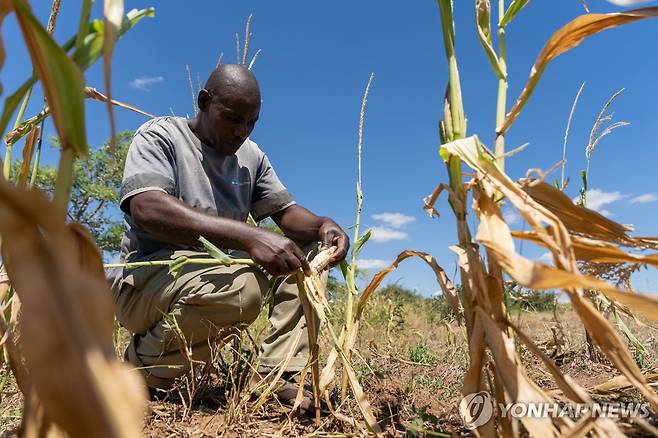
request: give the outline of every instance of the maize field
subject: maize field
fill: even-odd
[[[119,151],[115,110],[151,114],[112,97],[112,52],[142,21],[155,20],[153,8],[126,10],[123,0],[103,0],[103,18],[91,19],[92,0],[80,1],[80,25],[62,45],[53,36],[61,1],[53,0],[48,23],[39,22],[33,10],[45,5],[25,0],[0,0],[0,22],[10,14],[16,19],[33,67],[18,90],[4,90],[0,129],[6,147],[0,184],[0,239],[2,263],[0,274],[0,424],[1,436],[137,437],[142,436],[469,436],[497,437],[658,436],[658,403],[656,361],[658,299],[645,291],[631,290],[629,278],[639,267],[658,268],[658,237],[647,237],[587,207],[589,163],[599,141],[626,122],[611,122],[610,108],[621,91],[611,97],[597,118],[590,137],[580,199],[572,200],[565,192],[565,158],[552,169],[531,169],[523,179],[513,180],[505,172],[506,159],[525,150],[506,148],[505,140],[553,60],[574,49],[589,36],[658,16],[658,6],[607,13],[584,12],[554,32],[536,57],[520,95],[510,96],[506,29],[524,24],[521,12],[530,0],[436,0],[444,53],[439,55],[448,76],[437,133],[437,168],[444,165],[449,179],[426,189],[422,210],[431,216],[454,214],[453,240],[445,243],[459,260],[456,275],[451,277],[432,254],[411,249],[401,252],[391,265],[362,282],[356,260],[373,233],[363,229],[362,152],[369,96],[378,87],[376,73],[367,78],[359,113],[355,218],[351,232],[351,251],[326,289],[321,279],[332,250],[315,257],[310,272],[294,272],[309,331],[310,359],[300,378],[312,388],[315,409],[306,418],[295,414],[303,397],[301,387],[293,410],[278,404],[270,397],[293,353],[257,386],[249,386],[255,373],[256,353],[267,326],[266,312],[250,327],[214,346],[211,361],[193,366],[163,401],[149,401],[145,384],[121,356],[130,335],[115,321],[112,295],[104,274],[109,267],[90,229],[68,216],[76,176],[75,165],[90,156],[85,123],[85,98],[105,103],[111,135],[108,151]],[[469,132],[462,89],[480,86],[461,79],[459,40],[454,24],[455,9],[471,11],[481,46],[496,82],[495,132]],[[604,403],[640,403],[646,415],[618,418],[602,415],[510,415],[518,406],[589,407]],[[427,298],[385,280],[401,263],[420,258],[436,278],[441,297]],[[52,119],[61,146],[54,186],[48,195],[37,184],[44,120]],[[201,237],[208,258],[145,262],[141,265],[166,265],[174,276],[187,264],[254,265],[254,260],[232,258]],[[260,51],[249,57],[251,16],[241,42],[237,37],[237,63],[253,68]],[[520,241],[539,246],[550,254],[550,263],[529,259],[516,249]],[[84,71],[102,61],[104,90],[86,84]],[[41,112],[25,114],[33,87],[41,87],[45,97]],[[502,209],[512,209],[524,220],[524,229],[512,229]],[[181,351],[190,353],[184,337],[179,336]],[[563,301],[543,291],[563,291]],[[189,86],[195,95],[192,74],[187,66]],[[6,55],[0,44],[0,68]]]

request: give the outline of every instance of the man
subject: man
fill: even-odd
[[[127,154],[120,204],[128,225],[123,241],[122,254],[131,261],[207,257],[198,240],[201,235],[227,252],[244,251],[271,276],[282,276],[300,268],[307,269],[307,254],[297,243],[305,242],[338,247],[330,264],[335,265],[345,258],[349,245],[348,237],[332,219],[318,216],[296,204],[274,171],[266,155],[248,138],[258,120],[261,103],[259,86],[253,74],[241,65],[224,65],[214,70],[198,96],[199,113],[196,118],[163,117],[150,120],[137,131]],[[209,357],[212,343],[253,322],[259,314],[263,295],[268,289],[268,277],[260,268],[238,265],[228,267],[187,264],[176,278],[164,266],[148,266],[125,270],[116,294],[117,318],[134,336],[126,351],[126,358],[142,372],[150,389],[165,389],[190,369],[190,359],[180,346],[181,334],[194,360],[206,361]],[[276,289],[270,315],[271,330],[263,343],[258,372],[265,373],[280,365],[293,347],[295,351],[285,370],[290,373],[300,371],[307,362],[308,345],[305,333],[295,349],[295,335],[306,327],[294,280],[289,279]],[[249,213],[257,222],[270,216],[285,235],[246,224]],[[290,404],[296,394],[289,388],[278,395]]]

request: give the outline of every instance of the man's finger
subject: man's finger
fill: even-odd
[[[275,270],[277,276],[284,275],[290,272],[288,265],[284,259],[282,258],[276,258],[274,264],[274,272]]]
[[[296,245],[295,245],[293,249],[293,253],[298,260],[300,264],[298,267],[301,267],[303,271],[307,276],[311,274],[310,266],[303,251]]]
[[[349,241],[347,237],[343,235],[344,236],[339,236],[336,240],[336,245],[338,249],[337,254],[338,254],[344,257],[347,253],[349,246]]]
[[[330,266],[332,267],[336,265],[345,258],[346,254],[347,256],[347,251],[349,247],[348,240],[344,235],[340,235],[342,236],[337,236],[334,240],[334,245],[338,248],[330,260]]]
[[[279,275],[277,266],[273,263],[270,263],[266,265],[264,264],[262,264],[263,268],[267,271],[267,273],[273,276],[277,276]]]
[[[322,246],[323,248],[330,247],[334,245],[335,245],[335,241],[339,234],[336,229],[327,229],[323,234],[321,237]]]
[[[286,274],[289,274],[298,269],[301,268],[303,269],[306,274],[306,269],[305,271],[304,266],[305,261],[301,260],[296,256],[293,254],[289,254],[286,258],[285,263],[286,261]]]

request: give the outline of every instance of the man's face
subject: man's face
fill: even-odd
[[[240,96],[224,95],[221,99],[217,96],[212,96],[207,109],[207,121],[208,139],[219,152],[225,155],[234,155],[251,133],[259,116],[260,106],[260,96],[253,94],[252,95]]]

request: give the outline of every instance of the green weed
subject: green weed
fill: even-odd
[[[420,343],[416,345],[409,348],[409,360],[416,363],[430,365],[436,365],[439,359],[438,356],[432,353],[424,344]]]

